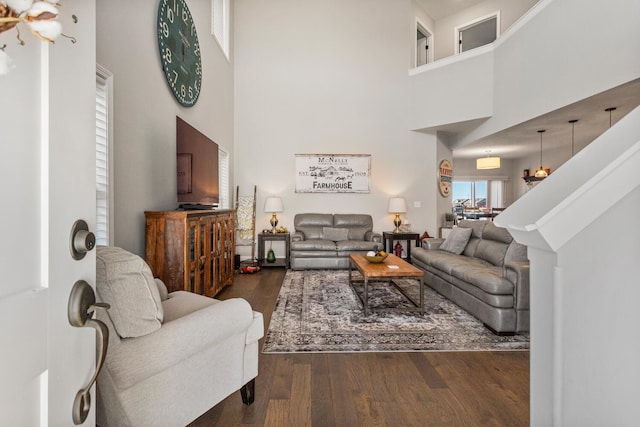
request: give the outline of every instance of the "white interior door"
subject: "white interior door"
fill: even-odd
[[[82,279],[91,284],[95,282],[95,256],[92,252],[80,261],[73,260],[70,251],[70,231],[76,219],[85,219],[92,229],[95,220],[95,0],[67,0],[60,7],[60,19],[64,33],[77,38],[76,44],[62,37],[53,46],[39,41],[23,26],[20,34],[26,45],[19,47],[15,30],[0,33],[0,44],[13,59],[15,67],[9,74],[0,77],[0,170],[2,210],[0,225],[0,374],[0,425],[25,426],[47,425],[54,426],[72,425],[72,407],[76,393],[88,383],[95,365],[95,333],[90,328],[73,328],[67,320],[67,305],[70,291],[76,281]],[[95,425],[95,412],[93,408],[83,425]]]
[[[416,53],[415,66],[418,67],[426,64],[432,62],[432,59],[430,51],[432,50],[432,35],[430,31],[425,28],[417,19],[416,22]]]

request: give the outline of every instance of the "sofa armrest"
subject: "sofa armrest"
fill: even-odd
[[[379,233],[378,233],[371,231],[367,231],[365,234],[365,239],[366,241],[377,242],[382,243],[382,235]]]
[[[504,267],[507,278],[515,284],[514,291],[515,308],[518,310],[528,310],[530,298],[529,294],[530,290],[530,284],[529,271],[530,269],[529,262],[523,262],[512,261],[505,263]]]
[[[439,249],[440,245],[444,242],[445,239],[437,238],[428,238],[422,240],[422,248],[423,248],[427,250],[434,250]]]
[[[254,318],[254,312],[246,300],[239,297],[215,303],[164,324],[159,330],[141,337],[122,339],[118,345],[108,347],[107,367],[121,389],[126,389],[174,365],[178,364],[205,349],[222,343],[231,336],[240,335],[243,343]],[[253,331],[254,338],[260,330]]]
[[[305,239],[304,233],[300,231],[297,231],[291,234],[291,241],[304,241]]]

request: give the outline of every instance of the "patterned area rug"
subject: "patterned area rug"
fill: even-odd
[[[529,348],[529,334],[510,337],[496,336],[471,315],[430,288],[425,286],[425,312],[375,312],[365,317],[357,297],[348,283],[348,270],[308,270],[287,272],[272,316],[263,347],[263,353],[316,352],[374,352],[397,351],[477,351],[522,350]],[[402,294],[390,285],[381,283],[370,286],[369,306],[382,307],[410,306]],[[408,293],[418,301],[419,289],[415,280],[403,280],[398,283]]]

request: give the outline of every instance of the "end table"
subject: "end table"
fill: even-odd
[[[416,242],[416,246],[420,246],[420,237],[419,233],[407,232],[383,232],[383,245],[387,253],[393,253],[393,241],[406,241],[407,245],[406,250],[407,255],[405,260],[410,263],[411,261],[411,242],[412,240]]]
[[[284,267],[289,270],[290,266],[290,233],[258,233],[258,264],[262,267]],[[276,258],[275,262],[270,263],[266,261],[266,255],[265,244],[268,240],[269,242],[276,241],[283,241],[285,244],[285,252],[284,257]]]

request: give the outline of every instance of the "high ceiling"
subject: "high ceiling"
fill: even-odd
[[[435,20],[448,16],[487,0],[416,0],[417,3]]]
[[[474,158],[486,156],[488,150],[494,155],[509,159],[523,158],[540,153],[540,135],[537,131],[543,129],[543,151],[552,151],[560,155],[572,155],[572,126],[568,120],[577,119],[573,140],[574,152],[578,152],[610,127],[610,114],[604,110],[610,107],[616,108],[611,114],[611,121],[613,125],[640,104],[640,79],[639,79],[543,115],[464,146],[451,146],[454,158]],[[435,21],[479,4],[487,0],[415,0]],[[436,129],[450,134],[456,139],[455,134],[464,134],[479,124],[471,122],[451,125]]]

